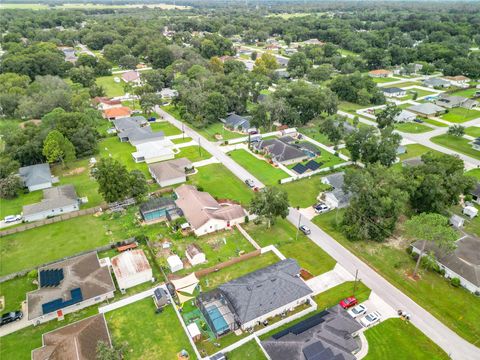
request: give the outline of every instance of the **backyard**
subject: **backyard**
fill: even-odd
[[[123,85],[125,83],[119,82],[115,82],[114,79],[116,77],[121,78],[121,74],[116,74],[118,75],[114,75],[99,77],[96,80],[96,84],[103,87],[105,90],[106,96],[111,97],[115,97],[124,95],[125,93]]]
[[[264,354],[255,340],[252,340],[228,353],[228,360],[265,360],[267,359]]]
[[[431,340],[413,325],[398,318],[392,318],[386,320],[364,332],[368,342],[369,348],[368,355],[363,359],[370,360],[381,360],[385,359],[406,360],[411,360],[413,353],[416,360],[434,360],[449,359],[448,355]]]
[[[274,185],[278,184],[280,179],[286,178],[290,176],[279,168],[274,167],[273,165],[264,160],[259,159],[254,156],[247,151],[243,149],[238,149],[228,153],[232,158],[234,160],[240,165],[255,176],[255,177],[266,185]]]
[[[441,116],[441,118],[450,122],[455,123],[461,123],[478,118],[480,118],[480,111],[476,110],[471,110],[460,107],[456,107],[458,108],[453,108],[448,110],[448,113],[445,114]]]
[[[129,171],[134,170],[139,170],[143,172],[147,177],[148,180],[151,177],[149,173],[147,164],[143,162],[144,163],[136,163],[133,158],[132,153],[136,151],[135,147],[126,142],[122,142],[115,136],[104,139],[99,144],[99,153],[100,157],[109,157],[117,160],[123,164]]]
[[[406,150],[406,153],[399,155],[399,158],[401,161],[412,158],[419,157],[428,152],[436,152],[436,151],[423,145],[419,144],[410,144],[405,146]]]
[[[261,224],[257,225],[250,223],[244,227],[255,241],[262,247],[270,245],[275,245],[282,254],[289,258],[296,259],[301,267],[309,271],[315,276],[326,272],[332,270],[335,265],[336,261],[304,235],[298,231],[298,239],[295,240],[297,232],[296,228],[289,222],[283,219],[278,219],[271,228],[267,228],[266,224]]]
[[[459,152],[477,159],[480,159],[480,151],[473,149],[471,143],[470,145],[471,140],[465,139],[465,138],[447,134],[443,134],[432,138],[430,140],[435,143]]]
[[[312,158],[301,163],[301,164],[305,165],[309,161],[313,160],[318,163],[321,164],[320,168],[328,168],[332,166],[340,164],[344,162],[344,160],[337,156],[324,150],[321,150],[321,155],[314,158]],[[290,169],[292,169],[296,164],[286,166]]]
[[[172,305],[165,307],[163,312],[159,314],[155,313],[155,307],[152,299],[149,297],[122,308],[106,313],[107,323],[114,343],[119,344],[128,343],[125,359],[172,359],[176,358],[178,352],[184,349],[190,354],[190,359],[197,359]]]
[[[352,242],[345,238],[339,227],[343,212],[334,211],[314,217],[314,223],[328,233],[349,250],[372,267],[394,285],[419,304],[427,308],[430,313],[467,340],[477,344],[480,340],[480,328],[478,320],[480,316],[480,306],[470,306],[466,307],[462,305],[478,301],[471,293],[461,288],[455,288],[439,274],[421,269],[420,274],[421,280],[414,282],[405,275],[412,272],[415,263],[405,250],[409,243],[398,244],[366,242],[362,241]],[[458,319],[463,319],[459,323]]]
[[[281,185],[280,187],[288,193],[289,201],[290,205],[294,207],[298,207],[303,208],[308,207],[314,205],[319,194],[324,191],[330,188],[330,186],[322,183],[321,180],[323,174],[321,175],[315,175],[309,178],[305,178],[300,180],[289,182]]]

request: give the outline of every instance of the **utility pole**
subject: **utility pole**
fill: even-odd
[[[301,214],[299,211],[299,217],[297,226],[296,237],[295,239],[297,242],[298,238],[299,230],[301,219]]]
[[[354,296],[356,291],[358,278],[358,269],[357,269],[355,274],[355,278],[354,283],[353,293],[352,295]]]
[[[182,131],[183,139],[185,139],[185,133],[184,124],[182,121]]]
[[[199,136],[198,141],[199,148],[199,152],[200,158],[202,156],[201,147],[201,139]]]

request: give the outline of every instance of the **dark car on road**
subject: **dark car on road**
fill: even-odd
[[[10,312],[2,315],[0,322],[0,326],[2,326],[15,321],[21,320],[23,317],[23,312],[21,311],[13,311],[15,312]]]

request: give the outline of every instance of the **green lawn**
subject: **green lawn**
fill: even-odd
[[[170,140],[175,144],[179,144],[188,142],[192,141],[192,138],[188,137],[184,137],[186,138],[179,138]]]
[[[480,151],[473,149],[470,143],[470,141],[462,137],[453,136],[453,135],[444,134],[431,138],[430,140],[435,143],[451,149],[458,152],[462,153],[480,160]]]
[[[167,105],[161,106],[162,109],[171,115],[179,120],[183,119],[182,118],[180,114],[180,109],[171,104]]]
[[[117,74],[115,75],[99,77],[96,80],[96,84],[101,86],[105,89],[106,95],[109,97],[123,96],[125,93],[123,86],[124,83],[121,80],[118,84],[114,80],[115,76],[121,79],[121,74]]]
[[[426,123],[439,127],[448,127],[448,125],[442,122],[437,121],[432,119],[424,118],[422,118],[422,122],[423,121]]]
[[[399,155],[400,160],[404,160],[412,158],[421,156],[426,153],[431,151],[434,152],[436,151],[420,144],[410,144],[405,146],[407,150],[408,151],[404,154]]]
[[[26,293],[37,289],[39,287],[32,282],[37,279],[32,279],[25,276],[19,277],[7,281],[0,284],[0,297],[3,296],[4,298],[5,307],[1,313],[6,313],[10,311],[15,311],[21,309],[21,304],[26,298]]]
[[[238,149],[228,153],[232,158],[234,160],[240,165],[255,176],[255,177],[266,185],[273,185],[278,184],[280,179],[289,177],[289,175],[282,170],[273,166],[266,161],[258,159],[247,151],[243,149]]]
[[[409,133],[423,133],[428,132],[433,130],[431,127],[417,123],[413,122],[410,122],[406,123],[396,124],[395,127],[398,131]]]
[[[151,298],[149,297],[129,305],[105,314],[112,339],[115,344],[128,343],[124,359],[176,359],[176,354],[185,348],[190,355],[190,359],[197,359],[194,352],[174,310],[173,306],[167,306],[161,314],[156,314],[154,304]]]
[[[468,135],[475,137],[480,137],[480,127],[476,126],[471,126],[473,127],[468,127],[465,129],[465,133]]]
[[[133,158],[132,153],[136,151],[136,148],[127,142],[121,142],[116,135],[115,137],[110,137],[103,140],[99,143],[99,153],[100,157],[110,157],[115,159],[119,161],[126,166],[129,171],[134,170],[139,170],[143,172],[147,177],[147,179],[151,178],[149,173],[147,164],[143,162],[144,163],[136,163]]]
[[[289,201],[291,206],[303,208],[314,205],[316,203],[316,199],[320,192],[322,192],[329,188],[329,186],[322,183],[321,180],[321,175],[317,175],[307,178],[283,184],[280,187],[288,193]]]
[[[175,155],[176,158],[180,158],[184,157],[188,158],[191,162],[195,162],[208,159],[211,158],[211,154],[203,148],[199,146],[190,146],[181,148],[179,153]]]
[[[339,157],[324,150],[321,150],[321,155],[315,158],[307,160],[301,163],[304,164],[304,165],[311,160],[313,160],[317,162],[317,163],[321,163],[323,164],[319,167],[322,168],[327,168],[345,162],[344,160]],[[288,165],[289,170],[290,169],[291,169],[297,164]]]
[[[319,125],[314,124],[310,124],[305,126],[298,129],[299,132],[323,144],[328,146],[332,146],[333,144],[332,143],[325,134],[321,133],[319,129]]]
[[[378,84],[379,83],[388,83],[400,80],[399,78],[392,77],[388,77],[386,78],[372,78],[373,81]]]
[[[231,360],[267,360],[263,352],[255,340],[252,340],[228,353],[228,359]]]
[[[455,288],[439,274],[421,269],[421,280],[415,282],[405,275],[412,273],[415,263],[405,250],[405,248],[397,245],[382,244],[371,242],[354,242],[348,241],[340,230],[338,225],[341,221],[343,212],[334,211],[314,217],[315,223],[353,253],[368,264],[395,286],[441,321],[467,340],[473,343],[480,343],[480,324],[478,320],[480,316],[480,306],[464,306],[464,304],[472,304],[480,301],[475,296],[462,288]],[[403,246],[408,246],[408,243]]]
[[[408,81],[400,83],[393,85],[384,87],[387,88],[396,87],[403,88],[415,86],[419,86],[423,85],[419,82],[411,81]]]
[[[195,128],[199,133],[211,141],[219,141],[215,137],[216,134],[220,134],[222,136],[222,140],[228,140],[246,136],[245,134],[238,133],[230,131],[224,128],[223,123],[217,122],[218,123],[211,124],[204,128]]]
[[[196,186],[200,186],[203,190],[208,192],[213,196],[217,198],[225,199],[225,198],[239,201],[242,205],[247,206],[250,202],[253,196],[253,191],[250,190],[246,184],[245,184],[230,172],[226,167],[221,164],[211,164],[197,168],[198,172],[194,175],[188,177],[188,183]]]
[[[445,114],[441,116],[441,118],[450,122],[455,123],[461,123],[478,118],[480,118],[480,111],[474,110],[470,110],[463,108],[459,107],[457,108],[449,109],[448,113]]]
[[[203,292],[206,292],[219,286],[224,283],[273,264],[281,260],[272,252],[267,253],[263,254],[249,259],[235,264],[203,277],[200,280],[200,284]]]
[[[469,98],[474,97],[472,96],[476,95],[474,94],[480,90],[476,88],[470,88],[468,89],[463,89],[450,93],[450,95],[459,96],[461,96]]]
[[[473,169],[466,172],[465,175],[472,176],[478,179],[479,182],[480,180],[480,168],[475,168],[477,169]]]
[[[437,345],[413,325],[398,318],[392,318],[386,320],[364,332],[367,339],[369,348],[367,356],[363,359],[370,360],[382,360],[387,359],[404,360],[408,360],[412,359],[413,353],[416,360],[434,360],[449,359],[449,356]]]
[[[0,218],[3,220],[4,217],[8,215],[13,215],[20,214],[24,205],[32,204],[41,201],[43,197],[43,192],[40,190],[32,192],[24,193],[20,190],[17,197],[12,199],[1,199],[0,214]]]
[[[183,133],[178,128],[166,121],[163,121],[159,122],[151,122],[150,125],[153,131],[157,132],[158,131],[163,131],[165,136],[177,135]]]
[[[297,260],[301,267],[309,271],[314,275],[319,275],[333,269],[336,261],[332,258],[313,242],[300,232],[296,241],[295,239],[297,230],[291,223],[283,219],[279,219],[270,229],[264,224],[257,225],[250,223],[244,227],[255,241],[262,247],[269,245],[275,245],[280,251],[284,255],[289,258],[293,258]]]
[[[354,115],[357,115],[356,111],[360,109],[368,108],[370,106],[368,105],[361,105],[344,101],[340,101],[338,107],[339,110],[350,113]]]

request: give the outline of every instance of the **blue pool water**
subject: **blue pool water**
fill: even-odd
[[[214,331],[218,334],[222,333],[228,329],[229,329],[229,327],[225,320],[218,309],[215,305],[212,305],[207,308],[207,311],[212,321],[215,328]]]

